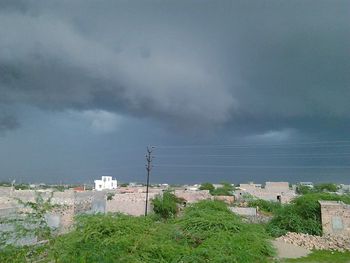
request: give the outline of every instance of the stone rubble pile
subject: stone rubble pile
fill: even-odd
[[[277,240],[302,247],[311,250],[313,249],[318,250],[329,250],[340,251],[342,252],[348,250],[350,251],[350,237],[345,235],[333,236],[317,236],[299,233],[290,232],[285,235],[277,238]]]

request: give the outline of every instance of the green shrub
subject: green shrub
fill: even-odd
[[[297,186],[296,191],[299,194],[306,195],[304,194],[317,193],[331,192],[335,192],[338,190],[338,186],[336,184],[332,183],[320,183],[322,184],[317,184],[312,188],[307,186],[299,185]]]
[[[188,241],[194,248],[191,254],[184,257],[182,262],[267,262],[274,252],[268,240],[266,240],[266,234],[264,228],[259,225],[252,225],[243,223],[240,218],[228,210],[227,206],[223,203],[219,201],[202,201],[186,209],[184,217],[178,219],[178,222]]]
[[[116,262],[127,263],[131,262],[142,263],[153,262],[157,263],[178,262],[188,263],[207,262],[240,262],[244,263],[257,262],[269,262],[274,253],[263,226],[246,224],[237,216],[230,212],[224,202],[214,201],[203,201],[186,208],[182,216],[174,219],[157,221],[149,217],[133,217],[119,214],[95,215],[85,215],[77,217],[75,228],[72,232],[58,237],[49,244],[42,253],[29,262],[38,262],[37,259],[44,256],[45,260],[40,262]],[[26,249],[14,248],[0,252],[0,262],[25,262],[28,255]],[[20,260],[10,260],[11,258]]]
[[[260,199],[254,199],[248,201],[248,206],[251,207],[258,207],[260,211],[262,211],[270,213],[274,213],[278,210],[281,209],[281,203],[272,201],[268,201]]]
[[[321,208],[319,202],[321,200],[342,201],[346,203],[350,204],[350,195],[339,195],[327,193],[311,193],[299,197],[294,199],[289,205],[285,205],[275,211],[275,217],[271,220],[267,226],[267,229],[270,234],[274,236],[279,236],[289,232],[305,233],[315,235],[322,235],[321,214]]]
[[[198,188],[201,190],[209,190],[210,192],[214,190],[216,188],[213,186],[214,185],[208,182],[205,183],[202,183],[200,187]]]
[[[174,218],[178,210],[178,204],[182,201],[173,194],[168,191],[167,191],[160,195],[156,196],[152,201],[153,209],[156,215],[157,215],[164,219]]]
[[[231,196],[233,195],[234,187],[229,183],[224,182],[220,184],[222,184],[222,187],[215,188],[211,183],[202,183],[199,189],[202,190],[209,190],[210,194],[218,196]]]

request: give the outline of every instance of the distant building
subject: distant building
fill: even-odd
[[[85,185],[83,186],[78,186],[73,188],[73,191],[78,192],[84,192],[85,190]]]
[[[94,181],[95,185],[95,190],[100,191],[105,190],[109,190],[116,189],[117,187],[117,180],[113,180],[112,177],[112,176],[102,176],[101,180],[96,180]]]
[[[244,197],[245,193],[251,195],[257,198],[269,201],[278,201],[282,203],[287,203],[295,197],[295,191],[289,188],[289,182],[266,182],[264,189],[260,184],[255,184],[251,182],[247,184],[240,184],[240,187],[235,192],[235,196],[237,200]]]
[[[186,184],[185,189],[192,191],[196,191],[199,190],[200,186],[199,184],[195,184],[193,185],[187,185]]]
[[[350,193],[350,185],[341,184],[340,183],[338,192],[342,193],[342,194],[346,193]]]

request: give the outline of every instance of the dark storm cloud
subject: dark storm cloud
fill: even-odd
[[[333,118],[344,122],[349,120],[350,106],[348,99],[350,95],[350,7],[350,1],[138,1],[0,1],[0,104],[27,104],[50,110],[78,109],[101,109],[139,116],[145,116],[176,124],[217,126],[222,125],[246,127],[248,131],[258,127],[262,130],[302,127],[307,123],[313,127],[321,124],[323,119]]]
[[[5,115],[7,114],[0,113],[0,135],[1,135],[3,131],[10,130],[17,128],[19,125],[15,117],[11,115]]]

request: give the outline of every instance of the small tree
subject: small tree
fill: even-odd
[[[172,218],[176,216],[178,209],[178,204],[182,201],[173,194],[168,191],[167,191],[160,195],[156,196],[152,201],[153,209],[156,215],[160,216],[161,218],[166,219]]]
[[[233,195],[234,187],[229,183],[224,182],[220,184],[222,184],[222,187],[220,187],[211,191],[212,196],[213,195],[224,196],[231,196]]]
[[[337,192],[338,188],[336,184],[332,183],[320,183],[322,184],[318,184],[314,186],[314,190],[317,192]]]
[[[204,183],[203,182],[199,188],[201,190],[209,190],[211,192],[216,189],[214,188],[216,187],[212,186],[214,185],[208,182]]]
[[[51,237],[51,230],[47,223],[46,214],[51,211],[59,205],[53,205],[51,201],[53,196],[53,192],[51,192],[50,196],[46,199],[43,198],[42,194],[36,192],[35,200],[34,202],[26,201],[22,201],[21,199],[17,199],[18,203],[22,205],[26,210],[22,213],[24,216],[21,222],[21,224],[17,224],[17,229],[22,231],[24,233],[33,233],[40,240],[47,239]]]

